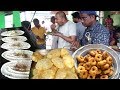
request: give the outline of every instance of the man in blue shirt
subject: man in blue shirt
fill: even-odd
[[[105,25],[100,24],[96,19],[97,15],[95,11],[80,11],[80,16],[82,20],[82,24],[86,27],[87,27],[87,28],[84,33],[82,40],[82,45],[91,44],[100,44],[109,45],[110,34],[108,29],[107,31],[107,29],[103,26]]]
[[[81,21],[84,26],[88,28],[85,29],[85,32],[84,32],[81,44],[83,46],[89,44],[100,44],[109,45],[110,34],[106,27],[98,22],[96,19],[97,15],[98,16],[95,11],[80,11],[80,17],[82,21]],[[76,42],[74,42],[73,41],[72,46],[76,46],[78,49],[79,47],[77,40]]]

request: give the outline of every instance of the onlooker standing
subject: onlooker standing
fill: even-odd
[[[73,22],[76,23],[76,30],[77,40],[81,45],[81,40],[83,36],[84,30],[85,32],[86,27],[85,27],[82,25],[80,17],[79,12],[75,12],[71,14],[73,19]]]
[[[108,16],[105,20],[104,23],[105,25],[109,25],[113,26],[114,21],[113,20],[109,14]]]
[[[25,32],[25,36],[27,37],[28,41],[31,41],[28,43],[30,43],[32,47],[33,45],[33,52],[35,48],[36,50],[37,46],[36,41],[36,37],[35,36],[31,30],[31,23],[28,21],[23,21],[21,22],[22,26],[22,30],[26,31]]]
[[[100,24],[96,19],[97,15],[98,16],[95,11],[80,11],[80,17],[82,21],[82,23],[86,28],[87,26],[87,28],[84,33],[82,40],[82,44],[84,45],[89,44],[102,44],[109,45],[110,34],[108,29],[107,31],[107,29],[103,26],[105,25]]]
[[[111,46],[115,45],[115,40],[114,36],[115,28],[110,24],[111,25],[107,24],[106,27],[109,31],[110,33],[110,42],[109,42]]]
[[[38,19],[34,19],[33,22],[35,26],[35,27],[32,28],[32,31],[36,37],[37,40],[36,41],[37,45],[39,49],[46,49],[46,45],[45,40],[46,39],[45,36],[46,30],[42,27],[41,26],[39,23],[39,20]]]
[[[105,27],[109,30],[110,34],[110,42],[109,42],[111,46],[115,45],[115,38],[113,36],[115,29],[113,26],[113,20],[110,16],[109,14],[107,18],[106,17],[104,24],[105,22]]]
[[[58,36],[52,36],[52,45],[51,49],[59,48],[58,47]],[[55,17],[53,15],[51,18],[52,25],[50,26],[53,33],[55,30],[57,30],[57,26],[55,22]],[[55,29],[52,29],[53,26]]]

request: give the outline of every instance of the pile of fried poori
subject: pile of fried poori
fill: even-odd
[[[76,58],[78,62],[77,70],[78,76],[80,79],[109,79],[109,77],[111,77],[113,75],[114,71],[113,62],[113,58],[107,51],[103,51],[98,49],[92,49],[94,50],[89,50],[85,56],[80,55],[76,56]]]
[[[74,60],[71,55],[70,55],[68,50],[65,48],[61,48],[57,49],[54,49],[48,52],[48,54],[44,56],[38,55],[38,51],[37,53],[34,53],[33,58],[34,56],[33,61],[37,63],[36,64],[34,68],[33,69],[32,73],[33,77],[32,75],[31,79],[78,79],[78,78],[74,65]]]
[[[37,51],[35,52],[33,52],[32,57],[32,61],[37,62],[45,57],[42,55]]]

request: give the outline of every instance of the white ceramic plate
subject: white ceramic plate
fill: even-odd
[[[17,36],[25,34],[24,33],[24,31],[20,30],[9,30],[11,31],[6,31],[1,33],[1,36]]]
[[[20,41],[14,41],[16,42],[8,43],[3,43],[1,46],[1,48],[9,50],[18,49],[29,49],[31,46],[29,43]]]
[[[19,41],[26,41],[28,39],[24,36],[13,36],[11,37],[6,37],[2,38],[2,41],[5,42],[12,43],[10,42]]]
[[[11,61],[13,62],[8,62],[4,64],[3,65],[1,68],[1,73],[6,77],[13,79],[28,79],[29,77],[29,72],[22,72],[14,70],[11,68],[18,62],[13,61],[15,62]]]
[[[1,54],[1,56],[7,60],[11,61],[22,60],[31,60],[33,52],[34,51],[26,50],[8,50],[10,51],[6,51]],[[21,55],[25,54],[29,57],[24,57]]]

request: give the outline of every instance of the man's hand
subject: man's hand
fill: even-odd
[[[79,48],[80,47],[80,43],[78,41],[74,41],[73,43],[72,41],[72,47],[76,47]]]
[[[55,36],[62,37],[63,35],[63,34],[59,32],[56,32],[52,34]]]
[[[57,25],[53,24],[51,26],[52,31],[54,32],[56,27],[56,26]]]
[[[72,42],[71,50],[73,51],[77,50],[80,46],[80,43],[77,41],[73,41],[75,42]]]
[[[73,41],[74,43],[76,36],[66,36],[61,33],[57,31],[58,32],[55,32],[51,35],[56,36],[57,36],[72,44]]]
[[[38,36],[35,37],[39,40],[41,38]]]
[[[39,40],[43,40],[45,39],[38,37],[40,36],[36,36],[36,39]]]

